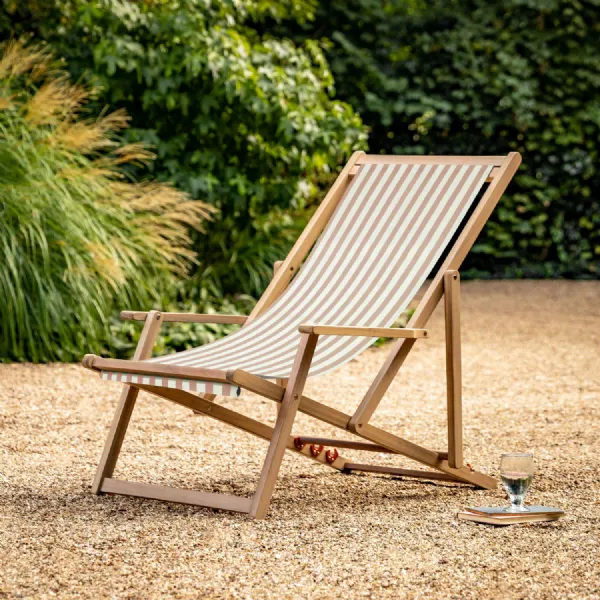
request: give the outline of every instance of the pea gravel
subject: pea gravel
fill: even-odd
[[[497,476],[500,452],[534,450],[538,469],[528,501],[565,508],[568,516],[560,522],[498,528],[457,521],[454,514],[462,505],[505,504],[503,491],[483,491],[448,483],[423,483],[382,475],[343,475],[296,456],[286,456],[267,520],[254,522],[244,516],[200,508],[124,497],[91,495],[90,485],[120,388],[75,365],[0,364],[0,598],[487,598],[600,598],[600,467],[600,282],[476,282],[463,284],[465,456],[478,469]],[[122,478],[226,493],[251,494],[266,448],[265,442],[162,400],[141,395],[115,476]],[[443,314],[439,308],[430,324],[431,338],[418,343],[384,400],[373,422],[433,449],[445,449],[445,402]],[[386,347],[373,349],[340,370],[308,382],[310,395],[351,413],[386,355]],[[275,405],[250,395],[220,402],[273,422]],[[345,451],[349,459],[407,466],[415,464],[401,458]],[[301,415],[294,431],[303,434],[342,435]]]

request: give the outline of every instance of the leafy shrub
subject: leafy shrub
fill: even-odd
[[[132,117],[132,127],[127,133],[127,139],[154,144],[159,158],[151,167],[158,178],[172,180],[179,188],[220,208],[220,215],[211,226],[210,235],[194,237],[200,264],[187,288],[190,301],[197,301],[196,290],[209,289],[212,296],[242,293],[259,296],[271,276],[273,262],[284,257],[310,213],[323,188],[354,149],[362,147],[366,138],[360,118],[344,103],[332,100],[333,81],[320,47],[310,39],[298,46],[291,41],[257,33],[257,25],[267,19],[303,21],[314,9],[312,0],[222,2],[218,0],[149,0],[137,3],[112,0],[59,0],[17,6],[5,11],[5,19],[20,30],[34,31],[66,58],[69,70],[77,77],[87,72],[102,84],[101,102],[125,108]]]
[[[135,306],[157,302],[162,291],[173,285],[174,277],[184,275],[195,254],[189,249],[189,227],[199,229],[214,210],[168,185],[151,181],[133,182],[125,171],[129,165],[140,167],[150,162],[153,156],[140,144],[119,144],[113,135],[126,127],[128,119],[122,110],[85,119],[84,108],[94,89],[69,82],[61,66],[43,49],[16,41],[5,44],[0,62],[0,298],[0,356],[3,360],[66,361],[77,359],[86,351],[98,351],[109,338],[109,322],[116,305]]]
[[[518,150],[524,155],[521,170],[471,253],[465,267],[480,275],[598,277],[600,264],[600,30],[598,0],[398,0],[384,3],[367,0],[320,1],[316,19],[301,26],[288,20],[278,33],[300,40],[322,35],[333,41],[327,52],[339,97],[352,105],[371,128],[369,143],[372,152],[422,154],[498,154]]]

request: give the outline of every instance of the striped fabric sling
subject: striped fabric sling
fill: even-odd
[[[241,369],[268,379],[287,378],[290,374],[300,337],[297,326],[304,324],[380,327],[389,327],[405,311],[449,244],[493,168],[488,164],[433,164],[366,164],[361,166],[306,261],[286,290],[265,312],[239,331],[212,343],[186,351],[151,359],[146,362],[162,365],[197,367],[225,370]],[[309,375],[322,374],[345,364],[373,343],[373,338],[332,336],[319,338]],[[206,393],[212,385],[159,376],[152,384]],[[137,376],[130,374],[105,372],[103,378],[127,382],[137,380]],[[215,384],[214,394],[239,396],[240,388]]]

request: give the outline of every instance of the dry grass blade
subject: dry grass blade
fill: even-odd
[[[114,164],[131,164],[137,166],[144,166],[153,161],[157,156],[142,143],[130,143],[122,146],[114,150]]]
[[[23,107],[26,120],[33,125],[52,125],[65,127],[69,125],[68,117],[79,110],[90,97],[90,91],[83,86],[70,84],[66,75],[55,79],[51,79],[42,85],[36,93],[31,95]]]
[[[38,45],[27,45],[25,40],[21,39],[17,39],[6,42],[0,61],[0,80],[4,80],[10,77],[17,77],[28,72],[31,81],[37,81],[49,72],[54,59],[51,53],[46,49]]]

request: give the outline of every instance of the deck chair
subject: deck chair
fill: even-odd
[[[115,493],[191,504],[247,513],[254,518],[265,518],[286,449],[337,471],[366,471],[464,483],[488,489],[496,488],[496,480],[463,463],[462,435],[459,267],[522,161],[520,155],[473,157],[373,156],[357,151],[346,165],[249,316],[185,314],[125,311],[121,317],[145,322],[133,360],[114,360],[87,354],[82,363],[106,380],[125,383],[93,485],[94,493]],[[143,390],[270,441],[255,494],[249,498],[122,481],[112,476],[139,390]],[[426,323],[440,299],[445,298],[448,432],[448,451],[435,451],[413,443],[368,422],[416,341],[427,339]],[[303,392],[307,378],[329,372],[356,357],[379,337],[396,338],[388,357],[352,416],[307,397]],[[155,338],[162,322],[236,323],[243,325],[237,332],[199,348],[150,359]],[[238,397],[245,389],[277,403],[279,410],[274,428],[214,402],[217,395]],[[339,451],[349,449],[400,454],[424,465],[428,469],[404,469],[349,462]],[[340,440],[290,434],[298,411],[355,435],[356,439]],[[426,290],[405,329],[391,327],[424,285]]]

